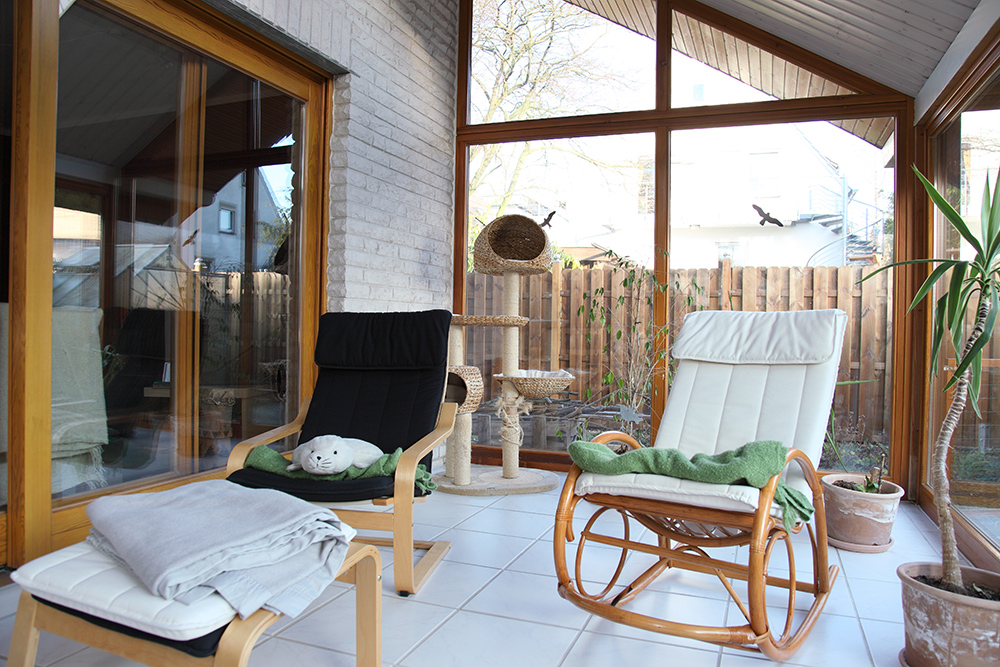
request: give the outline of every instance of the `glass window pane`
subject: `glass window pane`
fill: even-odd
[[[995,335],[983,351],[983,369],[979,402],[980,418],[971,405],[967,405],[952,436],[949,474],[953,504],[995,545],[1000,546],[1000,442],[1000,346]],[[937,139],[937,187],[975,231],[979,229],[984,190],[988,176],[991,190],[1000,177],[1000,136],[997,131],[1000,121],[1000,73],[997,73],[969,106]],[[947,342],[932,383],[929,434],[932,444],[952,399],[952,390],[943,391],[955,363],[955,351]],[[973,252],[941,215],[936,214],[935,257],[972,258]],[[971,328],[975,312],[967,323]]]
[[[604,18],[586,1],[572,3],[560,0],[474,0],[472,50],[471,123],[478,124],[653,108],[655,95],[655,1],[648,0],[632,3],[632,19],[621,19],[621,25]]]
[[[791,99],[854,94],[851,90],[732,35],[679,12],[673,11],[673,23],[671,69],[671,104],[674,108],[749,102],[778,99]]]
[[[880,148],[829,122],[805,123],[678,131],[671,138],[670,278],[671,290],[670,327],[676,332],[688,311],[703,309],[770,311],[839,308],[848,312],[849,321],[839,378],[842,383],[836,391],[834,435],[846,467],[866,471],[878,463],[883,452],[888,456],[891,419],[891,357],[890,322],[892,288],[890,271],[859,284],[859,280],[892,259],[893,209],[893,141]],[[828,448],[820,464],[827,468],[841,468],[834,449]]]
[[[531,411],[521,418],[525,449],[561,451],[575,438],[611,428],[633,430],[642,441],[650,441],[650,394],[656,353],[647,353],[645,342],[656,335],[652,322],[653,213],[648,193],[649,165],[655,148],[652,134],[475,146],[470,151],[472,179],[470,188],[469,253],[465,314],[472,315],[516,314],[530,318],[519,338],[520,370],[567,370],[576,377],[566,391],[546,398],[527,400]],[[547,272],[520,277],[520,305],[517,313],[504,313],[503,277],[473,272],[474,245],[487,222],[507,214],[520,214],[545,225],[553,253],[553,264]],[[465,329],[465,362],[482,370],[486,386],[485,400],[473,417],[473,440],[482,445],[500,446],[500,422],[496,415],[499,386],[492,376],[502,372],[502,329],[470,326]],[[634,286],[627,285],[629,272],[638,277]]]
[[[86,4],[76,3],[61,18],[53,272],[53,495],[62,497],[154,477],[168,477],[221,467],[233,443],[286,421],[298,398],[287,391],[297,385],[295,300],[298,178],[295,168],[302,104],[269,86]],[[203,123],[202,133],[184,133],[183,127]]]
[[[61,16],[56,158],[57,182],[53,256],[52,492],[58,498],[152,475],[175,472],[178,453],[170,402],[173,386],[171,368],[176,368],[172,339],[178,311],[183,310],[186,269],[178,256],[176,236],[175,165],[182,50],[78,3]]]
[[[297,177],[293,167],[302,104],[261,82],[216,62],[208,64],[204,190],[196,262],[200,270],[200,370],[199,445],[202,456],[216,456],[218,465],[223,465],[231,444],[284,423],[291,417],[286,406],[290,354],[296,354],[294,329],[289,329],[290,305],[296,295],[289,270],[289,251],[298,236],[296,200]]]

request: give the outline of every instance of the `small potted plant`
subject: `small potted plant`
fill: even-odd
[[[848,468],[842,457],[834,435],[834,416],[832,408],[825,442],[834,453],[844,472],[837,472],[824,475],[821,479],[824,491],[825,513],[829,545],[854,552],[875,553],[887,551],[892,545],[891,531],[903,492],[902,487],[882,478],[886,467],[886,456],[882,454],[878,465],[870,469],[868,475],[847,472]],[[858,382],[841,382],[840,384],[858,384]]]
[[[983,197],[981,233],[974,233],[960,215],[921,173],[913,168],[933,202],[975,253],[971,259],[928,259],[894,263],[883,268],[908,263],[928,263],[934,266],[910,304],[910,310],[926,298],[937,283],[947,278],[947,292],[938,299],[934,310],[931,344],[931,367],[935,370],[947,337],[956,353],[956,365],[944,388],[953,390],[950,405],[933,445],[930,474],[942,544],[941,563],[905,563],[896,570],[902,584],[906,644],[899,657],[903,665],[940,666],[980,666],[1000,664],[1000,575],[980,569],[961,567],[952,519],[947,460],[952,434],[969,400],[977,413],[982,366],[982,351],[994,332],[1000,299],[1000,178],[991,199],[988,177]]]

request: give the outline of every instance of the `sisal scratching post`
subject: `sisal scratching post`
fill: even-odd
[[[450,328],[449,342],[448,363],[449,367],[461,365],[463,362],[464,350],[463,337],[464,333],[462,327],[453,325]],[[458,428],[457,416],[455,427],[456,427],[446,441],[445,460],[445,473],[447,477],[455,477],[455,463],[458,446],[457,442]]]
[[[503,477],[512,480],[518,476],[519,458],[519,451],[522,435],[519,419],[519,403],[522,402],[518,391],[511,380],[505,378],[502,383],[502,412],[501,441]],[[505,376],[516,375],[519,361],[519,328],[514,326],[503,327],[503,372]],[[506,316],[517,316],[520,308],[520,276],[512,271],[506,271],[503,276],[504,286],[503,311]]]
[[[476,390],[469,384],[475,379],[467,372],[463,378],[463,371],[475,370],[464,366],[464,327],[454,324],[450,328],[448,366],[456,371],[460,380],[464,380],[465,392],[455,422],[452,433],[446,441],[445,462],[445,475],[452,479],[452,483],[457,486],[468,486],[471,481],[471,454],[472,420],[471,413],[477,407],[482,394],[481,388]],[[478,368],[474,377],[479,378]],[[466,406],[466,402],[475,403]]]
[[[450,476],[456,486],[468,486],[471,481],[471,449],[472,427],[472,416],[468,412],[456,416],[453,432],[447,445],[449,453],[454,448],[453,470]]]

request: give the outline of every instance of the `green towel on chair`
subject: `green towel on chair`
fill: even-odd
[[[715,484],[743,484],[762,489],[772,476],[782,473],[788,450],[782,443],[775,441],[756,441],[748,443],[737,449],[713,455],[698,453],[688,460],[679,450],[647,447],[630,450],[620,455],[616,454],[605,445],[586,441],[576,441],[569,445],[570,458],[583,470],[599,474],[610,475],[637,473],[656,474]],[[783,524],[787,531],[798,521],[808,521],[815,510],[804,494],[779,481],[773,501],[783,509]]]
[[[398,461],[403,451],[400,447],[390,454],[385,454],[369,467],[363,469],[351,466],[340,473],[329,475],[314,475],[302,470],[286,471],[290,461],[270,447],[260,446],[252,449],[243,467],[253,468],[291,478],[302,479],[313,479],[323,481],[339,481],[369,478],[383,476],[394,476]],[[423,464],[418,464],[415,479],[415,486],[425,494],[437,489],[437,485],[431,480],[431,475]]]

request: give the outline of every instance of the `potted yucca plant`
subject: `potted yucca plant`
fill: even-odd
[[[975,233],[961,216],[914,166],[916,174],[935,205],[975,253],[971,259],[928,259],[897,262],[881,268],[924,262],[934,266],[910,305],[910,311],[931,294],[933,287],[941,282],[948,289],[935,303],[931,343],[933,370],[947,344],[953,347],[957,361],[944,390],[952,389],[952,398],[933,445],[930,474],[942,544],[941,563],[905,563],[896,570],[902,584],[906,645],[899,657],[903,664],[927,666],[1000,665],[1000,602],[994,598],[1000,586],[1000,574],[960,566],[951,510],[950,486],[947,471],[947,456],[954,431],[968,401],[979,414],[978,402],[982,369],[982,352],[994,332],[1000,296],[1000,177],[991,198],[988,175],[982,203],[981,229]]]

